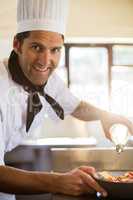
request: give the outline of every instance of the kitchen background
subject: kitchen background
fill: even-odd
[[[133,0],[70,0],[70,9],[64,48],[63,47],[61,61],[57,71],[74,94],[81,99],[92,103],[97,106],[131,118],[133,117],[133,55]],[[35,131],[33,139],[63,137],[64,142],[69,137],[75,138],[76,137],[91,137],[91,141],[98,144],[100,146],[107,146],[111,144],[104,136],[100,122],[87,122],[89,123],[82,122],[71,117],[67,117],[63,122],[54,122],[47,118],[44,121],[43,125]],[[12,39],[16,30],[16,0],[0,0],[1,9],[0,10],[0,59],[7,57],[12,47]]]
[[[63,47],[61,61],[57,70],[58,73],[73,93],[81,99],[89,102],[99,107],[125,116],[133,120],[133,32],[133,0],[70,0],[70,9],[64,48]],[[63,121],[57,123],[52,121],[46,117],[41,127],[36,130],[31,138],[21,146],[14,149],[11,153],[7,153],[5,157],[6,164],[20,168],[31,170],[62,171],[66,171],[81,165],[92,165],[98,170],[129,170],[133,169],[132,152],[133,140],[131,136],[128,144],[129,147],[122,153],[118,155],[112,146],[114,145],[105,138],[100,122],[82,122],[69,116]],[[16,0],[0,0],[0,60],[8,56],[12,48],[12,39],[16,32]],[[42,200],[50,198],[39,195],[33,195],[24,196],[18,195],[16,200],[27,200],[29,199]],[[85,147],[83,148],[74,148],[76,147]]]

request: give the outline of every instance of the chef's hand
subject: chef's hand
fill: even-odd
[[[122,116],[114,114],[110,112],[106,112],[106,111],[102,113],[101,121],[105,134],[108,139],[111,139],[111,136],[110,129],[113,124],[122,124],[128,127],[130,134],[132,134],[133,136],[133,123],[126,118]]]
[[[59,192],[64,194],[77,196],[80,195],[87,193],[91,193],[92,194],[96,192],[102,193],[101,194],[103,197],[107,196],[107,192],[95,181],[93,177],[96,173],[95,169],[93,167],[83,166],[78,168],[77,168],[61,175],[59,184],[60,190]]]

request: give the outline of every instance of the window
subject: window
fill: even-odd
[[[124,65],[122,66],[127,65],[133,65],[133,46],[125,45],[114,45],[113,48],[113,65],[121,65],[119,66]]]
[[[112,75],[111,73],[112,78],[111,83],[112,81],[111,88],[112,88],[111,95],[111,109],[117,113],[121,114],[128,117],[132,117],[133,115],[133,103],[132,105],[133,99],[133,46],[131,45],[114,45],[113,48],[113,62],[112,71],[111,69]]]
[[[74,93],[83,100],[85,100],[91,102],[96,105],[103,107],[107,106],[108,94],[108,89],[107,85],[108,81],[108,66],[107,49],[102,47],[81,47],[83,48],[77,47],[71,47],[69,52],[70,58],[70,64],[69,68],[70,74],[70,88],[73,92]]]
[[[69,86],[73,93],[81,99],[91,102],[95,105],[105,109],[109,109],[114,112],[128,117],[133,116],[133,108],[132,104],[133,100],[133,55],[133,44],[117,44],[105,43],[107,44],[99,43],[95,44],[87,43],[66,43],[65,46],[65,53],[68,55],[65,55],[67,69],[68,79]]]

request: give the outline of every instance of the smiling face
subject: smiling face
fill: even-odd
[[[63,39],[61,35],[57,33],[45,31],[32,31],[29,36],[22,41],[24,42],[21,42],[15,38],[14,41],[14,49],[15,51],[18,55],[19,63],[23,72],[28,79],[35,85],[43,85],[48,79],[50,75],[57,66],[59,62],[61,53],[61,48],[63,44]]]

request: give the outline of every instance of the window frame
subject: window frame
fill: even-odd
[[[65,64],[67,71],[67,85],[69,88],[71,83],[70,76],[70,50],[72,47],[85,48],[89,47],[94,48],[92,47],[97,48],[101,47],[106,48],[107,52],[108,66],[107,65],[108,69],[108,76],[107,74],[108,80],[107,82],[108,86],[108,96],[109,110],[111,105],[110,103],[112,88],[111,89],[112,81],[112,67],[114,67],[121,66],[119,65],[114,65],[113,58],[113,47],[117,45],[118,46],[133,46],[133,43],[74,43],[70,42],[68,43],[64,43],[65,53]],[[121,65],[123,67],[133,67],[133,65]]]

